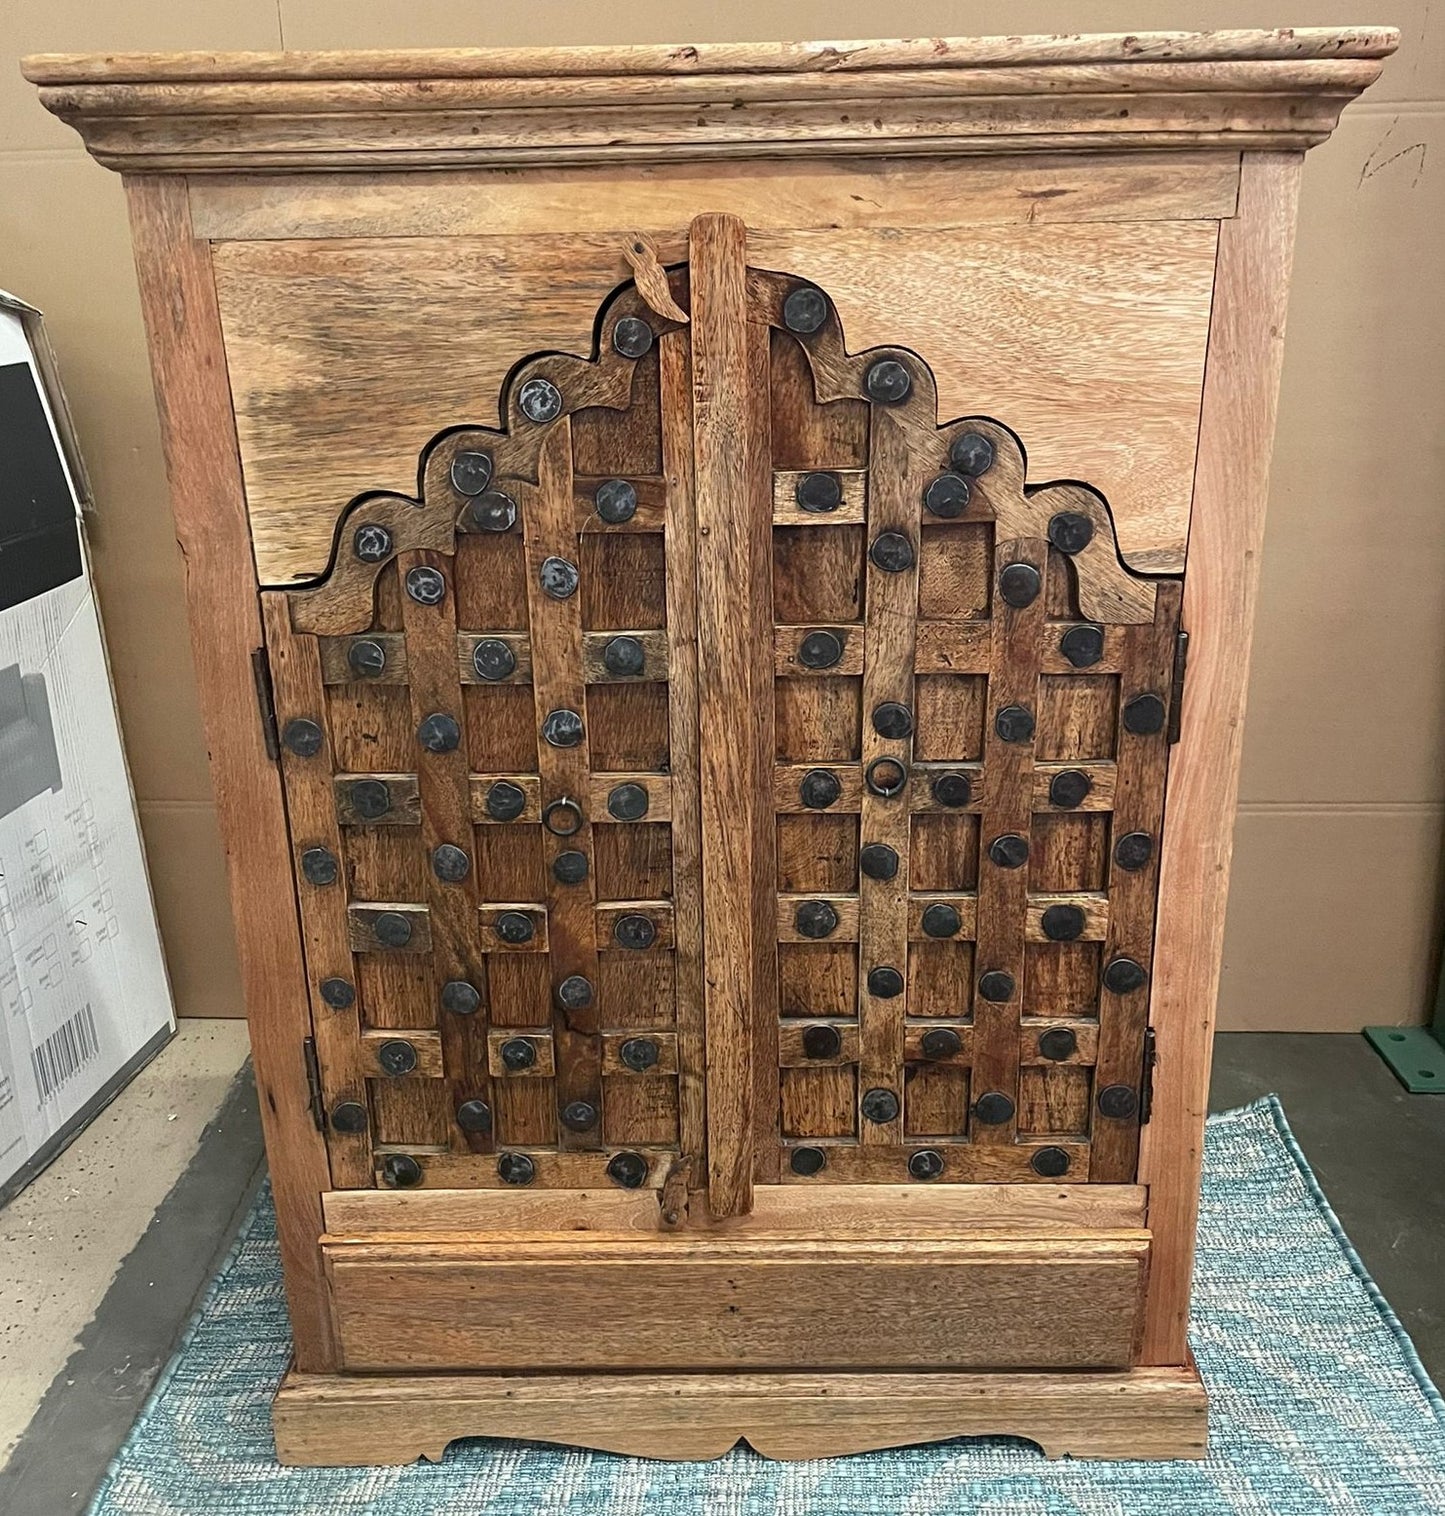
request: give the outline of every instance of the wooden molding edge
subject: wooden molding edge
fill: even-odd
[[[766,1458],[785,1459],[828,1457],[976,1435],[1013,1435],[1037,1443],[1046,1455],[1109,1459],[1199,1459],[1207,1449],[1207,1397],[1193,1363],[1179,1367],[1103,1372],[1034,1373],[738,1374],[443,1376],[353,1377],[288,1373],[274,1399],[273,1418],[279,1462],[294,1466],[393,1465],[441,1459],[450,1440],[472,1436],[520,1438],[665,1460],[717,1459],[743,1439]]]
[[[1394,29],[1371,28],[875,42],[378,52],[31,56],[22,65],[46,107],[77,130],[94,157],[114,169],[175,173],[576,164],[797,156],[988,154],[1089,149],[1306,148],[1327,138],[1344,106],[1372,82],[1399,40]]]

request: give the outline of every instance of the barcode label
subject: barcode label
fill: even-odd
[[[33,1068],[42,1103],[47,1103],[89,1062],[99,1054],[99,1042],[93,1013],[88,1002],[80,1011],[66,1021],[31,1053]]]

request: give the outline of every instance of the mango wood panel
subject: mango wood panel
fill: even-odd
[[[911,1241],[906,1252],[891,1243],[768,1240],[764,1246],[703,1237],[621,1242],[577,1238],[550,1244],[519,1240],[501,1256],[483,1247],[443,1243],[330,1245],[325,1248],[344,1366],[354,1371],[462,1368],[813,1368],[1124,1367],[1132,1357],[1148,1244],[1147,1233],[1126,1232],[1041,1240]],[[847,1309],[818,1310],[819,1302],[847,1303]],[[920,1311],[927,1314],[928,1332],[917,1331]]]
[[[971,1435],[1012,1435],[1036,1442],[1048,1457],[1199,1459],[1205,1455],[1208,1405],[1196,1368],[1189,1365],[1118,1372],[987,1373],[614,1375],[348,1377],[288,1374],[273,1408],[279,1459],[286,1464],[342,1465],[441,1459],[450,1440],[465,1436],[501,1436],[556,1442],[651,1458],[676,1460],[718,1458],[744,1437],[755,1453],[777,1459],[812,1459]]]
[[[259,580],[264,585],[284,585],[325,573],[340,512],[356,495],[378,491],[415,494],[418,457],[442,424],[496,426],[503,382],[521,357],[544,349],[590,355],[598,306],[629,273],[618,238],[562,236],[529,238],[370,240],[218,245],[213,260]]]
[[[910,348],[928,360],[937,385],[940,422],[967,415],[993,417],[1026,441],[1029,480],[1085,479],[1110,502],[1124,560],[1138,571],[1175,574],[1183,565],[1217,238],[1216,225],[1202,221],[1129,225],[981,227],[960,231],[914,229],[825,232],[758,231],[749,241],[752,264],[814,280],[834,299],[850,354],[884,344]],[[1007,357],[981,362],[983,352]]]

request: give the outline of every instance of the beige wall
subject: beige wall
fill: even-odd
[[[124,724],[179,1005],[184,1014],[238,1014],[239,995],[214,814],[186,643],[180,558],[172,537],[119,180],[86,158],[76,137],[42,111],[14,68],[17,55],[34,50],[232,49],[716,40],[1252,26],[1394,22],[1405,39],[1384,77],[1307,165],[1245,757],[1222,1006],[1225,1027],[1342,1030],[1423,1019],[1440,930],[1445,692],[1445,267],[1445,17],[1430,17],[1429,0],[1397,0],[1389,15],[1320,0],[1286,11],[1275,4],[961,3],[913,0],[887,6],[843,0],[782,6],[754,0],[714,6],[680,0],[481,7],[453,0],[7,0],[0,70],[0,283],[46,309],[100,503],[91,533]]]

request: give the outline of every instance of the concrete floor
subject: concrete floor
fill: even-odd
[[[66,1516],[82,1512],[250,1205],[263,1168],[259,1126],[241,1022],[192,1022],[52,1167],[0,1214],[0,1511],[7,1516]],[[1224,1109],[1276,1091],[1332,1205],[1438,1381],[1445,1381],[1445,1191],[1440,1158],[1445,1149],[1445,1096],[1408,1096],[1359,1036],[1227,1034],[1217,1041],[1211,1108]]]

